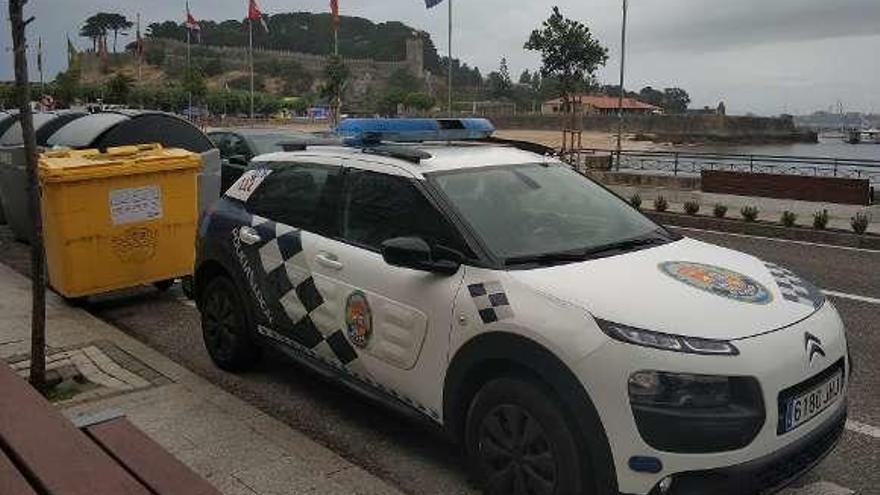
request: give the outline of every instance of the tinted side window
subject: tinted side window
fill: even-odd
[[[420,237],[430,244],[443,246],[461,251],[466,249],[458,234],[442,215],[408,179],[400,177],[365,171],[351,170],[347,175],[347,184],[344,205],[344,215],[342,236],[346,241],[377,251],[385,240],[400,237]]]
[[[336,206],[339,202],[341,175],[341,168],[318,165],[297,164],[284,166],[274,170],[262,183],[248,200],[247,209],[252,213],[293,227],[332,237],[336,232]]]

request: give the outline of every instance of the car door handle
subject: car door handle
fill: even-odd
[[[260,243],[262,240],[260,236],[255,229],[247,226],[239,228],[239,238],[244,244],[249,245],[254,245]]]
[[[329,253],[321,253],[315,256],[316,262],[323,267],[335,270],[340,270],[345,266],[340,262],[336,256]]]

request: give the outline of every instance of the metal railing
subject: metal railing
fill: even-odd
[[[580,150],[583,155],[610,155],[612,170],[629,171],[649,171],[675,175],[698,175],[704,170],[712,170],[775,174],[866,179],[873,184],[880,184],[880,160],[797,156],[690,152],[664,151],[621,151],[619,158],[615,150],[593,148]]]

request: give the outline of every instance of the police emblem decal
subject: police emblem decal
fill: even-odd
[[[766,305],[773,301],[773,297],[769,290],[760,283],[745,275],[720,267],[698,263],[677,261],[660,263],[659,268],[663,273],[680,282],[695,288],[726,298],[746,303]]]
[[[345,312],[347,335],[350,342],[354,345],[360,348],[366,348],[372,335],[372,313],[366,295],[358,291],[350,294],[347,300]]]

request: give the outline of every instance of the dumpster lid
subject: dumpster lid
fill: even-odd
[[[180,148],[199,153],[213,149],[214,145],[200,129],[191,123],[177,116],[165,112],[133,110],[116,110],[112,112],[93,114],[74,120],[54,133],[47,141],[50,146],[62,146],[83,149],[92,148],[103,149],[120,146],[147,143],[159,143],[168,148]]]
[[[46,182],[69,182],[128,175],[146,174],[179,170],[189,170],[201,168],[201,160],[199,155],[185,150],[172,148],[167,149],[158,144],[146,144],[109,148],[103,153],[97,149],[79,150],[60,150],[46,152],[40,155],[39,165],[41,179]]]

